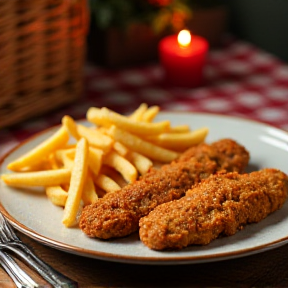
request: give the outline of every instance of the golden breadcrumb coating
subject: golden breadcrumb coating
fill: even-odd
[[[249,160],[249,154],[244,147],[229,139],[224,139],[209,145],[204,143],[190,149],[186,152],[176,161],[163,166],[159,170],[153,169],[137,181],[124,187],[120,190],[114,193],[109,193],[95,203],[84,207],[80,219],[79,226],[89,237],[96,237],[104,239],[126,236],[138,230],[140,218],[146,215],[160,204],[184,197],[185,193],[191,186],[212,174],[225,168],[229,171],[237,171],[242,172],[246,166]]]
[[[287,198],[288,182],[288,177],[281,171],[274,169],[265,169],[263,170],[241,175],[236,172],[211,176],[187,191],[186,195],[180,199],[160,205],[153,210],[148,216],[144,217],[140,220],[140,238],[145,245],[152,249],[158,250],[171,249],[179,249],[192,244],[199,244],[204,245],[209,243],[220,235],[232,235],[243,228],[246,224],[260,221],[276,210],[281,208]]]

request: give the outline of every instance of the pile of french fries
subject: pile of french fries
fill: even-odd
[[[105,107],[101,108],[89,107],[86,118],[92,125],[88,127],[76,122],[69,116],[63,116],[62,124],[52,136],[33,149],[14,161],[8,164],[7,168],[15,173],[2,174],[1,178],[7,185],[16,186],[44,186],[48,198],[54,204],[65,208],[62,221],[66,227],[72,227],[77,223],[77,219],[82,207],[95,202],[106,193],[112,193],[120,190],[123,186],[133,182],[138,179],[139,175],[143,175],[156,163],[168,163],[177,158],[181,152],[192,146],[204,141],[208,133],[208,128],[205,127],[191,131],[188,125],[183,125],[171,127],[169,121],[152,122],[159,112],[159,106],[149,107],[145,104],[141,104],[133,113],[127,116],[121,115]]]

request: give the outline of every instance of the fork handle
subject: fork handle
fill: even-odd
[[[39,286],[30,278],[30,277],[27,273],[23,271],[13,259],[13,258],[9,256],[6,252],[0,251],[0,263],[3,268],[11,278],[15,284],[17,288],[35,288]]]
[[[77,288],[78,286],[77,282],[76,282],[64,275],[57,271],[34,254],[27,246],[20,242],[10,243],[6,247],[15,253],[25,261],[33,268],[48,282],[56,288]]]

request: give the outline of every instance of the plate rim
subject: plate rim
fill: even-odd
[[[0,212],[5,216],[15,229],[21,232],[27,236],[49,247],[73,254],[96,259],[117,262],[137,264],[161,265],[190,264],[213,262],[243,257],[250,255],[256,254],[276,248],[286,244],[288,241],[288,235],[271,242],[254,247],[239,250],[230,252],[223,252],[212,255],[176,256],[162,258],[150,256],[145,257],[141,256],[125,255],[121,255],[99,251],[82,248],[56,240],[40,234],[21,223],[7,212],[0,199]],[[187,111],[162,111],[158,114],[170,114],[205,116],[230,119],[243,121],[255,124],[264,127],[269,127],[277,130],[287,135],[288,137],[288,132],[278,127],[257,120],[244,117],[233,116],[225,114]],[[38,132],[28,137],[20,142],[14,147],[3,155],[0,159],[0,167],[8,156],[25,144],[32,141],[42,135],[62,125],[60,124],[56,124]],[[76,122],[83,121],[88,121],[85,119],[80,119]]]
[[[61,242],[42,235],[30,229],[11,216],[2,205],[0,202],[0,211],[8,220],[13,227],[27,236],[32,239],[51,248],[55,249],[76,255],[95,259],[129,264],[162,265],[198,264],[203,263],[214,262],[245,257],[265,252],[287,244],[288,240],[288,235],[275,241],[255,247],[243,249],[232,252],[224,252],[213,255],[188,256],[170,257],[162,258],[149,256],[149,257],[119,255],[115,254],[92,250],[89,250]]]

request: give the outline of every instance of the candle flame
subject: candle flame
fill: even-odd
[[[186,30],[181,30],[178,35],[178,42],[181,47],[188,47],[190,45],[191,41],[191,35],[190,31]]]

